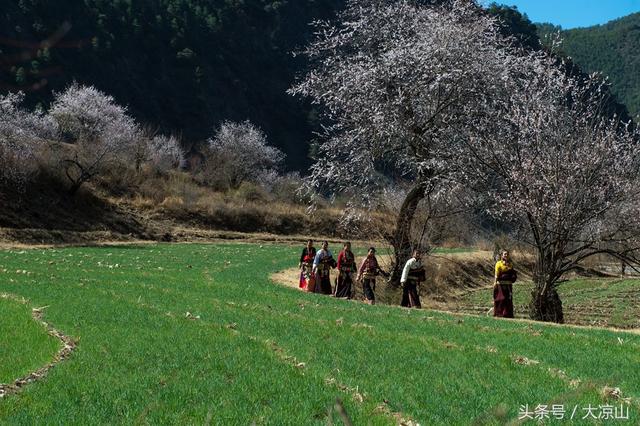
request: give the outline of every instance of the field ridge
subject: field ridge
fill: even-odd
[[[397,309],[383,304],[372,306],[309,294],[271,282],[269,275],[297,264],[298,248],[290,244],[169,244],[0,251],[0,290],[30,300],[34,306],[48,305],[46,319],[70,335],[82,338],[82,348],[37,384],[0,403],[0,423],[37,424],[46,418],[61,425],[70,422],[101,424],[146,422],[154,424],[202,424],[208,419],[213,424],[340,424],[341,410],[355,424],[399,424],[397,416],[424,424],[504,424],[517,421],[520,404],[562,403],[585,407],[589,404],[629,404],[632,424],[639,419],[640,376],[638,371],[640,336],[628,332],[614,333],[609,330],[583,329],[421,310]]]
[[[44,378],[50,370],[58,364],[71,356],[77,345],[77,341],[64,334],[45,321],[43,311],[49,306],[42,306],[44,307],[32,308],[32,319],[43,326],[49,335],[59,340],[61,344],[61,347],[50,362],[34,371],[14,380],[12,383],[0,383],[0,399],[7,396],[18,392],[27,385],[35,382]],[[0,293],[0,298],[10,300],[25,305],[29,304],[28,300],[9,293]]]

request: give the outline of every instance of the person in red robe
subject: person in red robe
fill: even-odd
[[[357,281],[362,283],[365,302],[369,304],[375,304],[375,293],[376,277],[380,274],[387,276],[388,274],[381,269],[376,258],[375,253],[376,251],[374,247],[370,247],[367,256],[362,262],[358,271]]]
[[[351,242],[345,242],[342,251],[338,254],[337,265],[338,275],[336,279],[336,283],[334,292],[334,296],[337,297],[350,299],[352,295],[353,275],[356,270],[355,256],[351,250]]]

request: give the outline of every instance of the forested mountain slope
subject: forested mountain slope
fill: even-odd
[[[306,45],[312,34],[311,20],[329,19],[344,6],[345,0],[72,0],[54,3],[46,0],[0,0],[0,92],[26,91],[28,104],[46,106],[51,100],[53,91],[61,91],[74,81],[93,86],[113,96],[119,104],[126,105],[137,120],[163,132],[181,135],[186,148],[211,136],[214,127],[224,120],[250,120],[264,130],[270,143],[285,151],[287,168],[304,171],[310,163],[308,156],[314,129],[319,130],[316,111],[309,105],[286,94],[286,90],[307,68],[303,57],[293,57],[292,52]],[[599,28],[565,32],[567,52],[589,71],[601,69],[612,77],[616,93],[629,104],[632,111],[638,112],[639,92],[627,91],[626,87],[638,87],[638,73],[633,74],[631,57],[622,59],[624,49],[638,49],[637,15]],[[597,40],[607,40],[627,34],[630,38],[624,46],[597,57],[600,62],[585,63],[582,55],[573,51],[580,40],[593,32],[603,33],[611,25],[611,31]],[[516,35],[529,48],[540,48],[535,26],[514,9],[494,5],[488,11],[505,19],[505,32]],[[608,50],[603,48],[580,47],[586,52]],[[623,67],[623,73],[609,71],[611,67]]]
[[[204,139],[212,134],[212,128],[223,120],[250,120],[264,129],[272,142],[288,153],[289,166],[300,168],[299,162],[306,162],[312,126],[311,109],[285,93],[305,64],[290,53],[305,45],[312,32],[309,21],[330,18],[344,0],[212,0],[71,0],[60,2],[41,0],[0,0],[0,92],[24,90],[31,104],[49,103],[53,90],[60,91],[72,81],[93,86],[115,97],[118,103],[128,105],[131,112],[139,121],[148,123],[166,132],[179,132],[189,141]]]
[[[620,101],[626,105],[629,111],[635,118],[640,112],[640,13],[636,13],[602,25],[561,31],[562,43],[561,50],[575,61],[585,72],[601,72],[609,77],[612,84],[612,90]],[[543,24],[538,26],[541,37],[552,32],[556,32],[562,29],[548,24]]]

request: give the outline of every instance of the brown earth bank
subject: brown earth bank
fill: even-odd
[[[167,199],[160,203],[102,196],[93,188],[83,188],[73,196],[62,188],[56,189],[44,183],[30,186],[28,192],[0,190],[0,243],[49,245],[54,244],[86,244],[108,242],[165,241],[179,241],[231,239],[252,239],[256,233],[269,240],[279,240],[304,235],[313,235],[336,238],[340,235],[340,211],[333,208],[323,208],[312,215],[307,213],[305,206],[294,204],[244,201],[236,202],[222,202],[216,199],[199,201],[196,205],[187,204],[181,199]]]

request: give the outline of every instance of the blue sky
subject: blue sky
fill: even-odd
[[[521,13],[526,13],[532,22],[549,22],[560,26],[564,29],[602,24],[614,19],[636,12],[640,12],[640,0],[496,0],[496,3],[512,6],[516,6]],[[489,4],[492,0],[482,0],[482,4]]]

